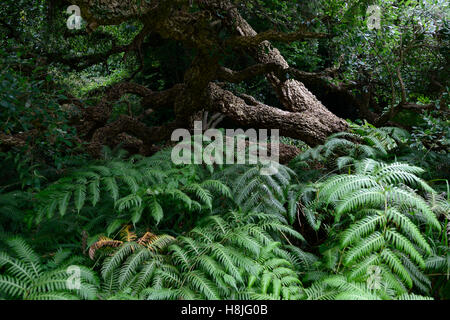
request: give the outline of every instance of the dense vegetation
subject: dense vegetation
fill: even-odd
[[[119,13],[105,1],[91,9],[89,1],[5,0],[0,13],[0,299],[52,300],[57,299],[291,299],[296,300],[371,299],[450,299],[450,195],[448,95],[449,37],[448,2],[439,0],[403,1],[354,1],[328,0],[302,1],[158,1],[123,1]],[[274,175],[260,174],[264,164],[174,164],[170,136],[174,128],[192,129],[192,121],[204,119],[220,128],[268,128],[281,130],[281,163],[272,163],[277,169]],[[67,6],[77,3],[85,20],[81,30],[67,30]],[[381,6],[381,28],[368,30],[366,9],[373,4]]]

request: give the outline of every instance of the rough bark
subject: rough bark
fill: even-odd
[[[250,105],[242,98],[238,97],[231,92],[223,89],[212,82],[209,86],[207,97],[209,102],[208,107],[212,110],[222,113],[242,126],[258,128],[276,129],[280,129],[280,135],[286,136],[302,140],[307,143],[313,145],[320,141],[324,141],[327,136],[327,131],[324,126],[327,122],[327,118],[317,118],[314,110],[307,110],[300,112],[287,111],[269,106],[255,100]],[[322,116],[326,117],[327,113]]]
[[[119,119],[97,130],[94,134],[89,145],[88,150],[92,155],[97,157],[101,155],[102,144],[104,145],[116,138],[123,133],[127,133],[139,139],[132,141],[142,154],[150,154],[152,150],[157,150],[153,145],[157,142],[170,139],[171,133],[176,127],[174,123],[168,124],[162,126],[149,128],[143,123],[132,117],[121,115]],[[122,143],[125,136],[122,136]]]
[[[309,143],[316,144],[324,140],[316,140],[316,138],[327,136],[335,132],[347,130],[348,126],[347,123],[333,114],[306,88],[302,82],[292,79],[280,79],[273,73],[269,73],[267,78],[286,110],[303,113],[305,114],[305,119],[309,119],[316,118],[313,125],[317,125],[317,133],[308,138]],[[280,66],[284,69],[289,69],[289,65],[281,54],[279,50],[275,48],[267,41],[263,41],[256,49],[248,48],[253,55],[256,61],[263,64],[276,64]],[[244,37],[254,37],[258,34],[239,13],[237,8],[229,9],[229,16],[232,20],[237,32]],[[308,135],[308,130],[301,135]]]

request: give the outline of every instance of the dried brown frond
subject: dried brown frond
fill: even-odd
[[[131,225],[126,225],[120,233],[121,237],[124,242],[130,242],[135,241],[135,240],[137,237],[136,233],[132,231],[130,231]]]
[[[146,232],[140,239],[138,239],[137,243],[141,245],[146,245],[150,240],[156,236],[156,235],[150,232]]]
[[[91,245],[89,249],[89,255],[90,259],[94,259],[95,254],[97,250],[103,247],[117,247],[123,244],[123,241],[115,240],[111,239],[107,237],[101,236],[98,241]]]

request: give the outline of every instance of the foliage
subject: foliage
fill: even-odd
[[[17,238],[12,238],[5,241],[13,253],[0,252],[0,266],[5,272],[0,275],[0,284],[1,294],[3,298],[21,298],[27,300],[57,300],[80,299],[95,299],[98,285],[98,280],[94,272],[85,266],[71,264],[78,260],[76,256],[71,256],[70,251],[58,250],[46,264],[42,264],[41,259],[23,239]],[[79,271],[79,288],[70,285],[70,276],[69,267],[76,267]]]
[[[389,154],[398,149],[398,147],[406,142],[409,135],[407,131],[394,127],[387,127],[377,128],[367,123],[361,126],[350,122],[350,128],[349,132],[343,132],[334,134],[327,138],[325,143],[314,148],[311,148],[302,153],[293,160],[291,164],[295,168],[312,168],[319,163],[329,169],[336,167],[340,170],[346,169],[354,166],[355,161],[368,158],[381,158],[379,159],[388,158]]]
[[[177,119],[171,109],[153,105],[153,93],[181,84],[197,87],[188,72],[196,51],[153,31],[142,39],[134,38],[148,26],[134,19],[116,25],[100,26],[92,32],[66,29],[66,3],[54,1],[5,0],[0,15],[0,299],[48,300],[61,299],[159,300],[163,299],[394,300],[450,299],[450,192],[448,110],[449,40],[448,3],[442,0],[400,1],[342,0],[290,1],[268,0],[233,1],[236,8],[258,33],[269,29],[287,33],[299,29],[327,33],[330,37],[281,43],[272,40],[290,66],[303,72],[310,82],[302,81],[331,111],[341,117],[349,117],[348,130],[329,135],[322,144],[310,147],[303,141],[281,136],[280,142],[300,152],[288,165],[269,163],[275,170],[272,175],[263,174],[268,164],[220,164],[204,160],[201,164],[175,164],[171,157],[173,149],[169,141],[137,150],[108,141],[101,156],[94,159],[85,146],[101,124],[111,128],[111,122],[131,115],[151,129]],[[239,83],[228,83],[222,87],[240,96],[250,106],[257,106],[251,98],[284,110],[263,73]],[[144,96],[128,93],[106,104],[112,116],[100,124],[95,116],[83,132],[85,120],[79,121],[80,110],[89,113],[92,106],[103,103],[109,86],[125,81],[148,88]],[[219,65],[238,71],[256,64],[245,49],[217,48]],[[217,8],[209,10],[212,28],[222,40],[235,35],[221,19],[229,13]],[[367,8],[374,3],[381,6],[381,29],[367,29]],[[338,97],[342,94],[352,95],[359,104],[349,105]],[[188,12],[197,14],[203,4],[193,0]],[[295,74],[289,71],[272,73],[284,81]],[[79,271],[80,287],[72,287],[73,274]],[[371,116],[391,115],[383,125]],[[238,124],[224,118],[224,127],[235,128]],[[187,146],[199,148],[196,138],[210,140],[194,136]],[[255,149],[246,146],[246,159]],[[131,130],[120,134],[133,138]]]
[[[102,276],[108,285],[107,293],[116,295],[120,292],[128,292],[147,299],[223,299],[262,297],[275,299],[284,298],[294,298],[300,294],[301,283],[295,268],[298,261],[293,254],[279,247],[281,243],[274,241],[283,234],[301,237],[298,233],[283,224],[278,217],[260,213],[231,212],[223,216],[216,215],[203,219],[198,226],[185,235],[174,238],[167,235],[157,235],[147,232],[137,241],[133,233],[127,235],[128,239],[120,243],[106,238],[101,238],[90,249],[102,246],[115,247],[115,252],[104,260],[102,266]]]
[[[68,98],[64,95],[64,90],[58,89],[49,90],[52,85],[51,77],[45,75],[46,71],[40,64],[39,59],[35,57],[27,57],[23,51],[11,53],[0,49],[0,102],[0,131],[11,135],[27,132],[33,133],[28,137],[26,146],[21,146],[21,153],[27,156],[21,158],[22,162],[33,162],[33,166],[39,163],[47,163],[59,169],[63,166],[69,156],[75,156],[80,144],[76,138],[76,129],[69,124],[70,110],[60,105],[57,101]],[[17,66],[30,70],[31,74],[17,72]],[[0,155],[2,159],[7,160],[9,155]],[[11,157],[15,158],[16,154]]]

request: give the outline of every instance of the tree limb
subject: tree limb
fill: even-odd
[[[288,43],[301,40],[308,39],[321,39],[333,37],[331,35],[324,33],[316,33],[307,31],[303,29],[299,30],[291,33],[279,32],[272,30],[265,31],[256,35],[248,36],[235,36],[225,41],[225,44],[231,47],[236,48],[247,48],[259,46],[262,42],[267,41],[273,41],[286,42]]]

